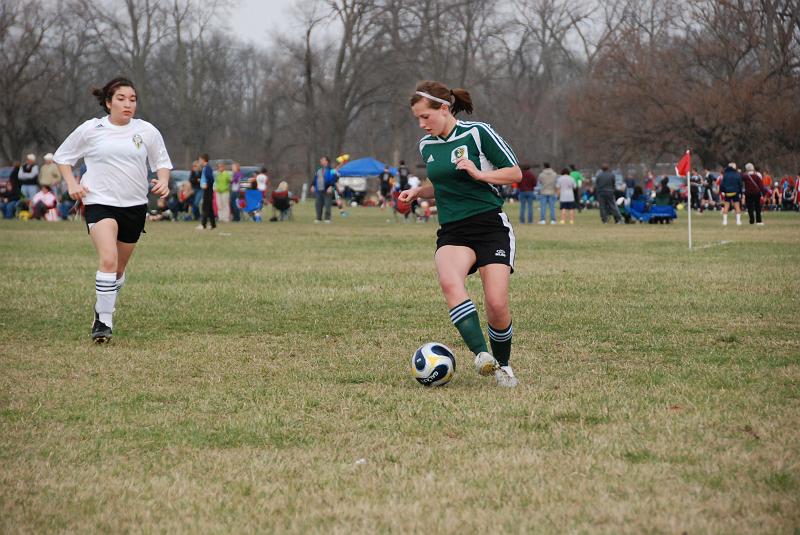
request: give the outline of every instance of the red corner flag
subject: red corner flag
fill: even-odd
[[[688,149],[675,168],[677,175],[682,176],[686,176],[690,172],[691,168],[691,153]]]

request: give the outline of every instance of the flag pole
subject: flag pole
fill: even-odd
[[[687,199],[688,221],[688,247],[691,252],[692,249],[692,207],[691,184],[691,164],[687,173]]]

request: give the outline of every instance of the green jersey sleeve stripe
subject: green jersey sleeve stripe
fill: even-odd
[[[479,122],[463,122],[462,124],[467,127],[476,126],[483,129],[490,136],[513,165],[518,165],[518,161],[512,149],[488,124]]]
[[[484,128],[490,135],[498,144],[509,159],[513,165],[517,165],[518,161],[514,152],[512,148],[506,143],[504,139],[491,128],[492,127],[485,123],[479,123],[479,126]]]
[[[424,145],[423,141],[424,142],[430,136],[426,135],[419,139],[418,146],[421,157],[422,156],[422,152]]]

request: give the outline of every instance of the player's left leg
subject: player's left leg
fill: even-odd
[[[126,243],[118,241],[116,242],[117,250],[117,256],[116,287],[118,293],[125,283],[125,272],[127,264],[135,248],[136,244],[134,243]]]
[[[512,321],[509,304],[509,287],[511,266],[503,264],[488,264],[479,268],[479,270],[483,285],[490,343],[493,355],[499,364],[499,368],[494,373],[499,386],[513,387],[517,385],[517,380],[509,364],[513,334]]]

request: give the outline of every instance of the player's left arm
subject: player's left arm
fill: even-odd
[[[522,173],[515,155],[510,146],[488,125],[482,123],[477,126],[481,143],[481,150],[488,160],[496,168],[492,170],[480,170],[472,161],[465,157],[460,159],[456,162],[456,168],[467,172],[473,179],[497,185],[506,185],[521,182]]]
[[[151,182],[153,186],[151,191],[162,198],[168,197],[169,192],[169,187],[170,169],[164,168],[160,168],[156,170],[157,178],[152,180]]]
[[[152,192],[162,198],[169,196],[169,185],[170,171],[173,167],[163,140],[163,138],[158,130],[150,124],[149,138],[146,144],[147,154],[151,169],[155,170],[158,178],[151,181],[153,185]]]
[[[506,185],[520,182],[522,177],[521,170],[518,164],[511,167],[506,167],[488,171],[480,171],[470,159],[465,157],[456,161],[456,169],[466,171],[473,179],[497,185]]]

